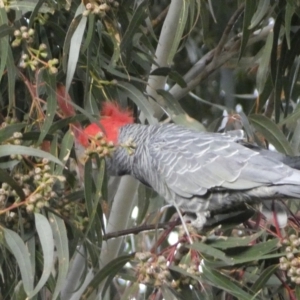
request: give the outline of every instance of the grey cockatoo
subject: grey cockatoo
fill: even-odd
[[[300,198],[300,171],[296,169],[299,165],[299,159],[251,146],[248,147],[242,143],[243,134],[241,130],[229,132],[224,134],[216,133],[199,132],[173,124],[146,125],[134,124],[130,111],[124,111],[114,104],[105,104],[100,122],[101,128],[96,124],[92,124],[87,127],[79,138],[81,144],[87,147],[88,139],[103,131],[107,140],[119,145],[129,143],[133,146],[131,151],[123,147],[117,147],[111,156],[106,158],[107,169],[111,175],[122,175],[129,174],[156,191],[169,203],[177,206],[185,212],[195,214],[195,218],[192,224],[199,229],[203,228],[212,217],[229,215],[233,212],[246,210],[247,206],[252,206],[266,200],[293,198]]]

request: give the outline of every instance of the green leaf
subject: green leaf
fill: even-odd
[[[11,48],[9,46],[8,51],[7,61],[6,64],[6,68],[8,76],[8,90],[9,102],[8,111],[11,111],[14,106],[15,108],[15,86],[16,72],[16,68],[15,64],[14,59]]]
[[[167,65],[171,65],[173,61],[174,57],[178,50],[179,45],[181,41],[184,30],[188,19],[190,2],[188,1],[183,1],[182,5],[182,9],[180,11],[180,15],[178,20],[178,24],[174,24],[174,28],[175,34],[171,49],[170,50],[167,61]]]
[[[268,35],[263,52],[259,61],[259,67],[257,73],[256,80],[256,84],[259,94],[263,92],[266,82],[268,78],[270,59],[272,50],[274,36],[272,30]]]
[[[6,24],[2,24],[1,26],[0,24],[0,39],[1,39],[6,36],[13,33],[14,31],[14,29]]]
[[[159,96],[163,97],[165,103],[167,104],[165,108],[166,108],[168,113],[172,119],[177,115],[184,114],[185,114],[185,112],[177,100],[167,91],[160,89],[156,90],[156,91]]]
[[[260,276],[259,277],[252,286],[251,289],[254,293],[257,293],[258,291],[266,286],[267,282],[271,276],[275,273],[278,268],[278,265],[272,265],[268,267],[260,274]]]
[[[249,37],[251,32],[249,27],[251,20],[252,17],[256,7],[256,1],[250,0],[246,0],[244,14],[243,25],[242,38],[239,56],[239,60],[243,55],[245,51]]]
[[[56,91],[56,84],[55,75],[53,75],[49,74],[48,70],[43,69],[45,70],[42,70],[43,74],[43,81],[44,81],[48,97],[47,98],[47,109],[44,122],[42,126],[40,135],[39,139],[37,143],[38,145],[43,141],[49,130],[52,125],[54,117],[56,113],[57,104]]]
[[[64,118],[60,120],[53,123],[50,128],[48,132],[48,133],[52,134],[56,132],[58,130],[60,130],[65,127],[68,126],[73,123],[84,121],[89,119],[88,116],[80,114],[77,115],[72,117],[70,117]]]
[[[53,236],[57,253],[58,263],[58,273],[54,293],[53,291],[52,298],[53,300],[57,299],[62,287],[63,287],[68,273],[69,265],[69,255],[68,238],[66,229],[64,221],[59,217],[52,213],[49,213],[49,219],[53,234]]]
[[[138,187],[138,205],[137,203],[138,209],[138,215],[136,220],[137,224],[141,224],[143,222],[149,207],[150,199],[152,192],[152,191],[145,186],[141,184]]]
[[[262,20],[265,15],[266,15],[270,8],[270,0],[259,0],[258,6],[256,11],[252,17],[250,27],[249,25],[249,29],[252,29],[256,27]],[[254,3],[255,5],[255,1],[251,1]]]
[[[206,129],[201,123],[194,119],[190,117],[189,116],[189,115],[185,113],[186,114],[180,114],[173,117],[172,119],[174,122],[174,123],[196,130],[201,132],[205,132],[206,130]]]
[[[175,70],[171,70],[171,72],[169,74],[169,78],[174,81],[182,88],[186,88],[187,86],[187,84],[183,77],[176,71]]]
[[[10,9],[12,9],[21,10],[23,14],[24,14],[29,11],[32,12],[35,8],[37,4],[35,0],[29,1],[31,0],[24,1],[26,0],[19,1],[17,0],[13,1],[15,0],[9,2],[9,4]],[[39,12],[44,13],[52,13],[53,15],[54,11],[53,8],[52,8],[45,4],[44,4],[39,8]]]
[[[114,68],[115,68],[117,63],[120,58],[121,51],[120,46],[120,34],[118,29],[118,25],[110,20],[106,19],[104,19],[104,21],[106,25],[107,31],[110,37],[113,44],[113,55],[111,56],[110,65]]]
[[[300,299],[300,286],[298,285],[296,285],[295,294],[296,299]]]
[[[33,290],[33,286],[34,282],[33,273],[30,261],[30,254],[29,254],[26,246],[23,241],[18,234],[11,230],[4,228],[1,229],[4,231],[5,240],[8,246],[10,251],[14,256],[16,260],[21,273],[24,289],[27,295],[31,294]]]
[[[249,119],[255,128],[257,130],[263,134],[264,136],[279,152],[290,155],[294,155],[293,151],[289,143],[284,135],[280,130],[276,124],[268,118],[262,115],[251,115],[250,114]]]
[[[265,231],[263,230],[259,232],[249,236],[239,237],[227,237],[223,236],[219,238],[211,240],[210,238],[207,239],[207,243],[212,246],[216,248],[225,250],[226,249],[239,247],[248,245],[252,242],[254,241],[262,235]]]
[[[60,162],[61,160],[64,164],[65,165],[69,159],[74,142],[74,136],[70,130],[66,132],[61,143],[59,156]],[[56,169],[55,172],[57,174],[61,174],[63,170],[63,167],[59,165]]]
[[[101,282],[109,276],[113,276],[117,274],[124,265],[133,258],[133,255],[125,255],[127,256],[122,256],[117,258],[110,262],[106,265],[98,272],[96,273],[94,277],[86,288],[82,296],[83,299],[87,299],[98,287]]]
[[[120,300],[123,300],[134,299],[136,294],[137,295],[138,295],[140,290],[139,283],[137,282],[132,282],[132,284],[126,288],[124,293],[121,296]],[[167,300],[169,299],[165,298],[163,299]]]
[[[277,249],[278,240],[279,239],[275,238],[274,239],[261,243],[250,246],[245,248],[244,251],[239,250],[235,255],[231,255],[232,262],[235,264],[240,264],[248,262],[251,262],[262,259],[266,259],[268,254]]]
[[[89,222],[86,227],[86,232],[88,233],[96,221],[97,224],[97,216],[102,217],[103,215],[102,211],[98,211],[101,210],[101,205],[99,205],[100,199],[102,198],[101,196],[102,190],[102,186],[105,174],[105,160],[103,159],[96,158],[97,167],[91,169],[89,164],[85,170],[86,171],[84,172],[92,170],[89,174],[89,179],[90,181],[94,181],[96,189],[95,191],[90,192],[91,194],[91,200],[88,205],[89,205]],[[104,223],[102,219],[100,221],[101,223],[102,224],[94,229],[97,231],[97,236],[99,236],[98,243],[99,248],[102,241],[101,229],[104,228]],[[92,189],[92,185],[89,185],[89,188]],[[85,179],[87,179],[88,180],[86,176]]]
[[[47,8],[47,4],[45,5],[46,0],[39,0],[35,6],[32,10],[30,15],[28,27],[31,28],[33,26],[34,22],[34,21],[36,17],[39,12],[43,12],[42,11],[46,6]]]
[[[199,251],[202,254],[210,255],[209,256],[214,258],[215,259],[219,259],[229,265],[233,265],[233,258],[228,257],[225,253],[209,245],[205,244],[202,242],[197,242],[190,245],[189,244],[189,248]]]
[[[2,79],[3,73],[6,66],[9,48],[10,47],[9,43],[9,39],[8,36],[3,36],[5,37],[1,37],[0,46],[0,54],[1,52],[0,61],[0,80]],[[8,21],[5,9],[1,7],[0,10],[0,25],[3,26],[3,25],[7,25]]]
[[[169,75],[172,69],[169,67],[160,67],[155,69],[148,75],[153,76],[163,76],[165,77]]]
[[[13,154],[18,155],[26,155],[30,156],[37,157],[45,158],[53,162],[63,166],[63,165],[60,160],[49,153],[41,150],[30,147],[23,146],[17,145],[0,145],[0,157],[9,156]]]
[[[82,10],[81,5],[80,5],[77,10],[78,14],[76,14],[76,15],[68,29],[67,33],[64,40],[63,51],[63,55],[62,64],[63,70],[66,74],[67,70],[67,64],[70,50],[70,46],[72,37],[78,26],[82,18],[82,15],[78,13],[81,12]]]
[[[35,295],[43,288],[49,277],[51,273],[53,267],[54,259],[54,244],[51,226],[50,226],[49,222],[46,217],[39,213],[35,213],[35,228],[36,228],[43,254],[43,268],[42,275],[34,290],[27,296],[32,297]]]
[[[291,49],[291,42],[290,38],[291,28],[291,24],[292,18],[295,12],[295,8],[293,4],[292,6],[290,2],[289,1],[286,5],[285,16],[285,32],[288,48],[289,49]]]
[[[94,209],[93,202],[93,179],[92,181],[93,171],[92,160],[90,157],[86,162],[84,168],[84,193],[86,206],[89,217],[93,214],[93,207]]]
[[[79,22],[79,23],[71,38],[70,45],[69,57],[67,70],[66,81],[66,91],[70,90],[69,89],[75,73],[80,52],[80,49],[87,22],[87,17],[83,16]],[[82,3],[77,9],[77,13],[81,12],[85,9],[84,8]]]
[[[233,278],[229,278],[219,272],[210,269],[204,266],[203,269],[203,277],[207,280],[214,286],[218,288],[226,291],[230,294],[236,297],[240,300],[248,300],[252,298],[252,295],[246,292],[236,283],[235,282]]]
[[[27,295],[24,289],[24,287],[22,281],[19,281],[16,285],[14,289],[14,293],[12,299],[13,300],[23,300],[27,298]]]
[[[132,40],[134,35],[141,24],[147,17],[148,1],[142,1],[135,11],[123,37],[121,41],[120,47],[122,51],[126,50],[128,46],[132,44]]]

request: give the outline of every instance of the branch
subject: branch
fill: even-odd
[[[189,92],[192,90],[207,78],[211,74],[223,65],[238,53],[241,41],[241,35],[239,34],[228,41],[223,48],[222,53],[218,56],[215,55],[216,48],[212,50],[202,57],[187,73],[184,77],[185,81],[188,82],[187,87],[181,88],[178,84],[174,85],[170,91],[174,98],[178,100],[185,96]],[[265,39],[269,33],[273,28],[272,23],[261,30],[256,32],[252,34],[248,41],[248,46]],[[213,60],[214,56],[217,59]]]
[[[135,235],[140,233],[141,232],[160,229],[167,229],[172,228],[181,224],[179,217],[176,221],[167,222],[155,224],[146,224],[139,226],[114,232],[108,233],[103,236],[103,240],[108,240],[110,239],[128,235],[133,234]]]
[[[216,48],[215,49],[214,56],[214,60],[218,59],[217,58],[220,54],[221,53],[224,46],[232,29],[232,28],[243,12],[245,7],[245,3],[242,3],[232,16],[227,24],[220,40]]]
[[[179,24],[180,15],[183,8],[184,2],[183,0],[172,0],[165,20],[161,31],[159,41],[157,46],[155,55],[156,59],[154,63],[151,68],[151,71],[159,67],[167,67],[169,63],[167,63],[176,35],[176,26],[173,24]],[[161,113],[161,108],[151,99],[155,99],[161,106],[165,106],[162,97],[158,97],[156,90],[159,89],[164,89],[167,77],[165,76],[149,76],[147,87],[146,91],[149,96],[149,100],[152,104],[155,112],[155,117],[160,117]]]

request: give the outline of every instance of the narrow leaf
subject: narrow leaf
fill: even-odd
[[[251,115],[250,114],[249,119],[256,129],[257,130],[262,133],[265,137],[279,152],[284,153],[290,155],[294,155],[293,150],[290,145],[283,133],[282,133],[278,127],[273,121],[266,117],[262,115]]]
[[[234,282],[232,278],[229,278],[222,274],[216,271],[209,269],[204,266],[203,269],[203,277],[207,279],[214,286],[218,288],[226,291],[240,300],[248,300],[252,298],[251,294],[247,293],[239,286]]]
[[[291,26],[292,18],[295,12],[296,7],[289,1],[287,1],[285,13],[285,32],[287,44],[289,50],[291,47],[291,40],[290,36],[291,30]]]
[[[0,47],[0,54],[1,52],[0,61],[0,81],[1,79],[7,62],[8,53],[10,45],[9,46],[9,41],[8,36],[5,36],[1,38]],[[7,25],[8,21],[7,16],[5,9],[1,7],[0,10],[0,26]]]
[[[51,75],[47,70],[42,70],[43,74],[43,77],[48,97],[47,98],[47,109],[44,122],[42,127],[41,130],[40,136],[38,141],[37,144],[39,144],[43,141],[49,130],[53,122],[54,117],[56,113],[57,104],[56,93],[56,84],[55,75]]]
[[[112,276],[113,274],[117,274],[122,267],[129,261],[133,258],[133,255],[129,255],[125,256],[122,256],[117,258],[110,262],[105,266],[97,273],[96,273],[94,277],[87,287],[86,288],[83,295],[82,296],[83,299],[87,299],[95,290],[103,280],[109,276]]]
[[[259,67],[257,73],[256,80],[257,88],[260,95],[263,91],[268,77],[269,70],[269,66],[272,48],[273,44],[273,40],[274,36],[272,30],[268,35],[263,52],[262,53],[259,63]]]
[[[258,6],[256,11],[252,17],[250,27],[249,25],[249,29],[253,29],[255,27],[261,22],[263,18],[266,14],[270,8],[270,0],[259,0]],[[255,1],[251,1],[254,3],[255,3]]]
[[[30,254],[29,254],[26,246],[23,241],[18,234],[11,230],[4,228],[3,228],[5,239],[10,251],[14,256],[16,259],[18,266],[20,270],[23,283],[24,289],[27,295],[31,294],[33,290],[33,282],[34,284],[33,274],[30,261]]]
[[[9,156],[13,154],[20,155],[26,155],[30,156],[37,157],[45,158],[60,165],[63,165],[59,159],[47,152],[37,149],[30,147],[23,146],[17,145],[0,145],[0,157]]]
[[[53,234],[58,260],[58,274],[54,291],[52,297],[53,300],[57,299],[61,289],[64,285],[67,275],[69,267],[69,257],[68,238],[66,228],[63,220],[54,214],[49,213],[49,219]]]
[[[201,242],[198,242],[188,246],[190,247],[188,248],[194,249],[198,251],[202,254],[204,254],[209,255],[209,256],[214,258],[215,259],[220,259],[220,260],[225,262],[229,265],[232,265],[233,263],[233,259],[227,256],[226,255],[225,253],[209,245],[205,244]]]
[[[133,15],[130,23],[123,37],[120,45],[121,51],[123,51],[132,43],[132,39],[137,30],[141,24],[146,18],[147,16],[146,12],[147,12],[148,5],[148,1],[142,1],[135,11]]]
[[[246,48],[249,37],[251,32],[249,27],[251,20],[252,17],[255,10],[256,5],[256,1],[250,0],[246,0],[245,5],[244,15],[243,24],[242,38],[239,56],[239,60],[242,57]]]
[[[43,254],[43,268],[42,275],[34,290],[29,294],[29,297],[32,297],[38,293],[43,287],[47,281],[51,273],[53,267],[54,259],[54,243],[53,238],[52,231],[51,227],[47,218],[41,214],[35,212],[35,228],[36,228]]]
[[[260,274],[259,278],[255,281],[255,282],[251,288],[251,290],[255,293],[259,291],[261,289],[266,286],[266,284],[269,279],[275,272],[278,268],[278,265],[272,265],[268,267]]]
[[[207,243],[212,246],[219,249],[225,249],[238,247],[245,246],[249,245],[249,243],[253,242],[265,232],[264,230],[250,236],[240,237],[224,237],[217,239],[212,240],[212,242],[208,237]]]
[[[86,27],[87,19],[86,17],[82,17],[72,37],[70,47],[69,58],[68,63],[68,67],[66,79],[66,90],[68,91],[70,87],[76,68],[80,52],[81,43],[82,41],[84,32]]]

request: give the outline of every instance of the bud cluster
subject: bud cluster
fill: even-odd
[[[55,201],[51,202],[51,209],[64,218],[67,218],[72,221],[72,225],[76,227],[78,230],[83,231],[85,230],[89,223],[89,219],[87,216],[85,203],[70,201],[69,199],[63,198],[65,199],[57,199],[57,201]]]
[[[108,12],[112,9],[117,9],[119,6],[119,2],[112,0],[104,1],[106,0],[99,0],[100,4],[99,4],[95,1],[90,2],[86,4],[86,9],[83,13],[84,16],[86,16],[90,14],[90,13],[98,15],[101,17],[102,17],[106,16],[107,12]]]
[[[66,179],[64,176],[51,175],[50,171],[51,169],[47,159],[43,159],[42,164],[29,172],[29,176],[33,179],[33,184],[36,188],[34,192],[28,197],[26,208],[27,213],[37,212],[44,207],[49,207],[49,199],[57,198],[57,194],[53,189],[54,184],[58,181],[64,183]]]
[[[21,26],[19,30],[18,29],[14,31],[14,36],[15,38],[13,42],[12,43],[12,47],[16,47],[20,46],[21,42],[24,41],[29,44],[33,42],[33,37],[35,32],[34,29],[26,27],[27,26]]]
[[[192,276],[201,276],[196,262],[189,265],[185,264],[179,264],[178,266],[186,272],[190,274],[191,276],[185,275],[180,274],[180,278],[175,280],[172,275],[169,269],[167,260],[164,256],[160,255],[156,257],[151,254],[150,252],[142,253],[137,252],[135,255],[135,259],[139,261],[138,262],[135,269],[137,276],[138,282],[140,283],[152,285],[156,287],[163,286],[161,285],[166,284],[177,290],[180,290],[180,287],[184,285],[192,285],[194,286],[198,284],[197,280],[191,277]]]
[[[2,7],[4,7],[6,12],[9,12],[10,10],[10,4],[11,0],[2,0]]]
[[[48,55],[47,48],[46,44],[43,43],[39,45],[37,49],[31,47],[27,47],[27,53],[24,53],[21,58],[20,67],[26,69],[24,68],[29,68],[33,71],[37,71],[36,70],[39,65],[45,66],[48,69],[50,74],[55,74],[58,72],[57,67],[59,60],[55,58],[45,62],[44,59],[46,59]],[[30,45],[33,41],[33,37],[35,33],[34,29],[26,27],[27,26],[23,26],[16,30],[14,32],[15,39],[12,43],[12,47],[16,47],[20,46],[21,42],[23,41]]]
[[[156,287],[162,286],[164,284],[172,281],[172,277],[167,264],[167,259],[161,255],[155,258],[150,252],[142,253],[138,252],[135,254],[135,258],[138,262],[135,268],[136,273],[138,282],[140,283],[152,285]]]
[[[189,265],[185,264],[179,264],[178,267],[182,269],[190,275],[186,275],[180,274],[180,278],[176,279],[178,280],[173,280],[171,284],[172,288],[173,288],[179,291],[181,286],[188,285],[196,286],[198,284],[198,280],[197,280],[191,276],[195,276],[200,277],[201,273],[199,271],[198,265],[194,263],[193,263]]]
[[[136,147],[136,143],[132,140],[134,139],[130,139],[124,143],[120,144],[120,147],[122,147],[126,149],[128,153],[128,155],[133,155],[135,152]]]
[[[98,134],[94,136],[85,152],[85,159],[88,157],[96,154],[97,155],[101,158],[106,157],[110,157],[115,150],[115,147],[113,142],[108,142],[105,137],[103,133],[99,132]]]
[[[4,145],[22,145],[23,141],[22,140],[23,134],[20,132],[14,132],[13,135],[1,143]],[[22,160],[22,156],[19,154],[11,154],[10,157],[11,159]],[[6,122],[3,122],[0,127],[4,127],[8,125],[7,124]]]
[[[0,129],[5,127],[9,125],[18,123],[18,119],[10,117],[11,116],[7,116],[6,118],[5,116],[4,123],[3,121],[0,125]]]
[[[279,261],[280,262],[279,267],[282,270],[286,271],[288,276],[292,282],[297,283],[295,284],[300,285],[300,253],[297,253],[299,249],[300,243],[300,239],[297,235],[293,234],[292,234],[287,238],[283,239],[282,243],[285,247],[286,256],[281,257]]]
[[[26,53],[22,55],[22,61],[20,62],[20,66],[21,68],[25,68],[29,67],[32,71],[35,71],[39,65],[43,65],[47,67],[49,71],[50,74],[55,74],[59,71],[58,70],[56,66],[59,64],[59,60],[55,58],[48,61],[49,62],[45,62],[41,59],[45,59],[48,55],[47,51],[47,47],[44,43],[40,44],[38,49],[30,48],[28,50],[30,55],[26,54]]]
[[[51,175],[50,170],[51,168],[48,160],[44,158],[36,167],[25,174],[15,171],[13,178],[23,190],[26,198],[21,200],[19,196],[7,183],[3,182],[0,189],[0,210],[6,209],[14,204],[23,203],[20,201],[25,201],[20,207],[19,205],[20,215],[13,210],[9,210],[4,214],[0,215],[0,222],[4,222],[5,225],[17,231],[20,223],[23,224],[24,228],[29,228],[32,218],[30,215],[34,212],[39,212],[44,207],[50,206],[50,200],[57,200],[58,196],[54,189],[54,185],[58,182],[65,182],[65,177],[63,176]]]
[[[36,17],[35,18],[35,22],[36,20],[39,24],[44,25],[45,25],[47,21],[49,18],[49,14],[45,13],[38,13]]]

